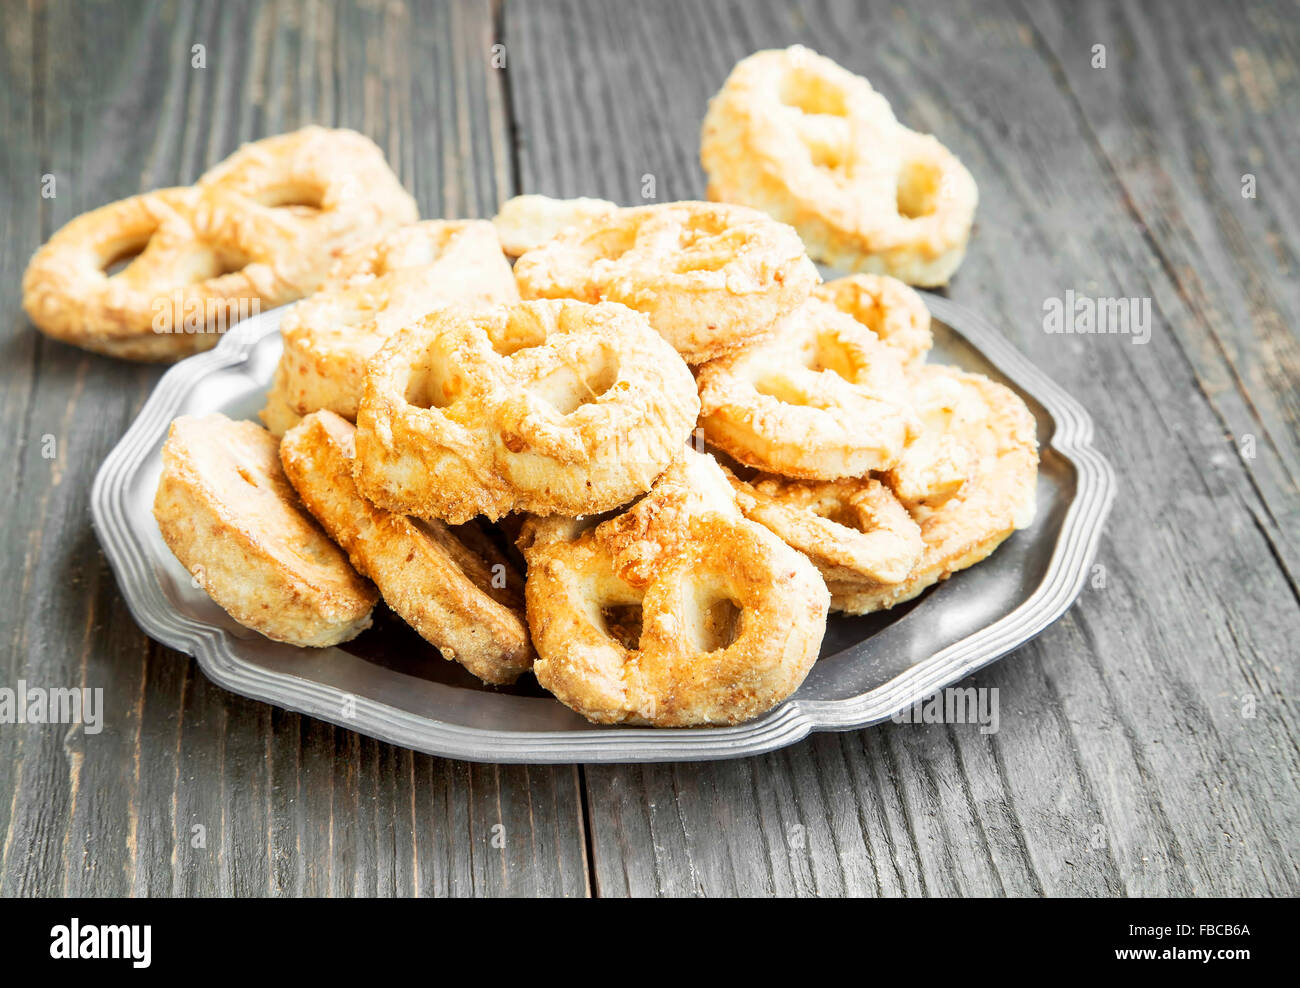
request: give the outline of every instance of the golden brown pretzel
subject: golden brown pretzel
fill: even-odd
[[[929,312],[921,296],[901,280],[884,275],[870,274],[856,274],[826,282],[813,289],[813,297],[826,301],[872,331],[882,342],[898,351],[910,366],[922,362],[933,344]]]
[[[416,207],[385,163],[377,146],[357,133],[312,127],[245,146],[190,187],[160,190],[115,202],[70,221],[33,255],[23,279],[23,305],[33,322],[48,335],[96,352],[138,360],[174,360],[211,347],[238,320],[298,298],[316,289],[335,253],[356,240],[416,219]],[[109,275],[110,267],[130,259],[124,268]]]
[[[573,301],[534,301],[477,312],[444,308],[393,336],[370,361],[358,416],[356,479],[365,496],[391,510],[459,523],[481,513],[494,520],[511,511],[574,515],[609,510],[646,491],[673,458],[693,427],[700,405],[689,369],[641,315],[613,302],[594,305]]]
[[[270,268],[268,251],[235,227],[219,239],[198,234],[193,222],[202,194],[191,188],[176,188],[131,197],[81,215],[60,229],[31,259],[23,279],[23,305],[32,321],[49,336],[103,354],[137,360],[173,360],[216,345],[220,331],[257,311],[293,297],[278,284]],[[109,276],[107,269],[126,257],[135,257],[123,270]]]
[[[307,508],[345,552],[359,571],[374,581],[387,604],[448,659],[456,661],[487,683],[511,683],[532,665],[533,651],[524,621],[521,577],[497,554],[485,558],[486,545],[468,546],[440,522],[422,522],[379,508],[360,495],[352,479],[355,427],[329,410],[308,415],[285,435],[279,450],[286,474]]]
[[[828,302],[815,297],[783,319],[773,333],[704,365],[696,376],[701,399],[701,424],[707,439],[743,464],[792,477],[828,480],[858,476],[893,466],[919,425],[909,405],[902,353],[880,341],[872,331]]]
[[[944,285],[963,260],[977,201],[976,183],[961,162],[932,136],[920,134],[897,123],[885,99],[864,79],[804,47],[796,47],[758,52],[740,61],[710,104],[702,129],[701,162],[708,176],[708,197],[757,207],[797,229],[812,257],[842,270],[889,274],[913,285]]]
[[[760,526],[749,522],[737,511],[728,482],[712,458],[687,449],[644,498],[622,513],[590,525],[568,519],[528,519],[519,540],[528,563],[526,593],[529,624],[538,655],[533,671],[539,682],[565,704],[595,722],[682,726],[737,723],[757,716],[793,694],[815,661],[825,629],[828,593],[810,562]]]
[[[834,481],[799,481],[762,474],[745,483],[733,474],[729,476],[737,495],[737,502],[746,517],[761,524],[810,559],[828,583],[891,586],[909,578],[924,549],[920,528],[892,492],[877,480],[869,478]]]
[[[770,332],[777,320],[806,299],[819,277],[794,231],[755,210],[720,203],[676,202],[618,210],[564,229],[553,240],[521,256],[514,268],[523,298],[572,298],[589,302],[616,301],[646,314],[652,326],[692,364],[703,362]]]
[[[988,557],[1011,533],[1032,523],[1035,514],[1038,458],[1035,420],[1022,400],[1011,390],[981,375],[934,365],[919,372],[917,407],[921,409],[931,431],[962,448],[963,460],[955,470],[965,477],[955,490],[945,488],[936,496],[911,501],[907,506],[920,529],[925,548],[910,574],[903,581],[883,586],[877,581],[828,580],[834,608],[856,614],[890,607],[914,597],[933,584]],[[945,476],[941,453],[934,475]],[[897,489],[897,480],[886,473],[883,480]]]
[[[374,587],[355,572],[344,555],[301,508],[297,496],[282,472],[276,439],[254,424],[214,414],[200,417],[185,416],[174,420],[162,452],[163,466],[153,510],[165,542],[211,598],[240,623],[272,639],[302,646],[323,647],[349,640],[371,625],[370,613],[378,597]]]
[[[377,144],[355,131],[312,126],[247,144],[202,176],[196,185],[204,194],[196,222],[199,233],[219,241],[240,233],[265,246],[271,256],[270,265],[277,280],[297,298],[310,293],[322,283],[336,257],[346,248],[364,242],[389,229],[417,220],[417,205],[392,172]]]

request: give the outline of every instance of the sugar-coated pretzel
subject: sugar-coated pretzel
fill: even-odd
[[[531,666],[534,654],[524,619],[521,578],[501,555],[480,542],[472,548],[439,521],[422,522],[378,507],[359,494],[351,475],[355,448],[354,426],[331,411],[318,411],[307,416],[286,434],[279,449],[285,471],[309,511],[348,555],[353,565],[374,582],[388,605],[447,658],[458,662],[483,681],[496,684],[510,683]]]
[[[825,628],[828,601],[825,586],[807,559],[740,514],[721,469],[709,456],[686,449],[646,496],[624,512],[591,526],[571,519],[528,519],[519,540],[528,563],[526,590],[528,618],[538,656],[533,673],[559,700],[593,722],[641,724],[668,727],[737,723],[757,716],[793,694],[816,659]]]
[[[933,584],[988,557],[1010,534],[1031,524],[1035,514],[1038,457],[1035,420],[1023,401],[1011,390],[982,376],[948,367],[930,366],[920,372],[920,387],[929,392],[917,401],[931,430],[965,447],[967,457],[960,469],[966,476],[956,490],[927,501],[913,501],[907,507],[920,528],[924,548],[919,559],[904,581],[883,585],[876,581],[828,579],[834,608],[854,615],[889,607],[914,597]],[[886,485],[895,482],[885,474]]]
[[[354,571],[344,554],[303,510],[281,467],[276,439],[253,423],[213,414],[200,417],[182,416],[173,422],[162,452],[163,468],[152,509],[165,542],[205,591],[239,623],[274,640],[302,646],[323,647],[349,640],[371,625],[371,611],[378,598],[374,587]]]
[[[481,220],[459,221],[434,220],[406,226],[344,252],[335,263],[323,288],[291,309],[281,323],[286,400],[299,415],[326,408],[352,421],[356,416],[367,362],[392,333],[439,307],[454,304],[472,308],[519,301],[513,276],[491,223]]]
[[[695,384],[686,365],[640,314],[612,302],[593,305],[569,300],[528,302],[481,311],[442,309],[391,337],[370,362],[358,415],[356,479],[364,495],[389,510],[459,523],[482,513],[493,520],[511,511],[574,515],[611,510],[645,491],[675,456],[693,428],[699,407]]]
[[[552,240],[561,230],[591,218],[608,214],[618,209],[617,205],[607,200],[583,197],[572,199],[556,199],[534,194],[514,196],[504,203],[492,221],[497,230],[504,252],[513,257],[517,257]]]
[[[97,353],[136,360],[172,361],[215,345],[222,330],[264,303],[268,307],[292,297],[277,281],[269,265],[270,253],[239,228],[229,228],[221,238],[204,237],[195,230],[194,216],[202,195],[194,188],[174,188],[126,198],[81,215],[62,227],[32,257],[23,278],[23,305],[30,318],[47,335]],[[124,269],[110,275],[108,269],[129,256],[134,258]]]
[[[239,319],[302,297],[318,285],[336,253],[348,244],[416,218],[417,210],[373,143],[356,133],[313,127],[243,147],[192,187],[160,190],[115,202],[77,217],[54,234],[34,255],[23,278],[23,305],[33,322],[49,336],[104,354],[138,360],[174,360],[211,347]]]
[[[707,174],[709,198],[757,207],[796,228],[814,259],[843,270],[888,274],[914,285],[944,285],[963,259],[978,199],[975,181],[961,162],[936,139],[899,125],[885,99],[864,79],[804,47],[793,48],[758,52],[739,62],[710,104],[701,133],[701,162]]]
[[[376,143],[355,131],[312,126],[247,144],[201,177],[196,186],[205,193],[196,222],[201,233],[219,239],[241,230],[270,249],[274,274],[297,298],[312,292],[322,283],[336,257],[345,249],[417,219],[418,207],[389,167]]]
[[[921,295],[897,278],[874,274],[857,274],[825,282],[813,290],[813,297],[826,301],[870,329],[882,342],[898,351],[910,366],[923,362],[933,343],[929,312]]]
[[[514,268],[523,298],[572,298],[589,302],[616,301],[646,314],[652,326],[692,364],[704,362],[770,332],[779,318],[804,301],[820,278],[793,230],[753,209],[721,203],[676,202],[617,210],[563,230],[553,240],[521,256]]]
[[[903,358],[899,351],[881,342],[870,329],[829,303],[814,297],[784,319],[773,333],[701,367],[697,379],[701,400],[701,423],[706,438],[743,464],[792,477],[827,480],[859,476],[894,465],[919,426],[908,404]]]
[[[300,423],[302,416],[289,404],[287,376],[283,361],[277,366],[273,376],[272,384],[267,394],[265,406],[259,411],[258,416],[270,434],[280,440],[290,428]]]
[[[920,528],[894,494],[878,480],[869,478],[828,481],[800,481],[762,474],[746,482],[730,474],[738,504],[746,517],[765,526],[789,545],[807,555],[827,582],[886,586],[900,583],[911,574],[924,548]]]

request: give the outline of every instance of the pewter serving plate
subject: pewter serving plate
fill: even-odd
[[[939,296],[924,295],[935,320],[932,360],[987,374],[1017,390],[1036,417],[1041,451],[1037,517],[1032,527],[1015,533],[989,559],[888,613],[852,618],[832,615],[819,661],[794,697],[756,720],[735,727],[662,730],[591,725],[542,691],[529,676],[512,689],[487,688],[379,607],[374,627],[342,647],[314,650],[273,642],[238,625],[206,596],[165,545],[150,510],[161,467],[160,449],[175,416],[220,411],[234,418],[256,418],[280,354],[280,308],[238,324],[215,349],[180,362],[164,376],[132,426],[98,471],[91,498],[95,527],[131,612],[144,631],[160,642],[196,657],[205,674],[225,688],[426,753],[485,762],[595,762],[701,760],[746,756],[786,746],[814,731],[855,729],[882,721],[1033,638],[1068,609],[1083,585],[1114,495],[1115,480],[1109,464],[1091,446],[1092,422],[1081,407],[1013,349],[987,322]]]

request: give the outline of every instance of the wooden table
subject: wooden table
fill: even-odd
[[[0,894],[1095,895],[1295,895],[1298,890],[1297,717],[1300,428],[1300,10],[1295,3],[731,3],[473,2],[415,5],[372,3],[6,3],[0,17],[2,411],[0,459],[12,471],[0,547],[0,682],[104,687],[104,732],[0,724]],[[92,356],[41,337],[20,312],[20,276],[33,249],[73,215],[143,189],[188,182],[243,141],[317,122],[355,127],[378,140],[427,216],[482,217],[517,190],[639,203],[649,184],[659,201],[703,196],[697,134],[707,99],[745,53],[801,41],[869,77],[906,124],[939,135],[979,180],[978,232],[949,296],[989,315],[1028,356],[1088,406],[1122,485],[1090,586],[1065,619],[973,681],[1001,691],[1001,730],[903,724],[817,737],[768,756],[721,764],[494,768],[426,757],[221,691],[186,657],[148,641],[126,611],[90,526],[87,499],[94,472],[140,408],[162,370]],[[1067,292],[1152,299],[1152,339],[1044,333],[1043,303]],[[43,175],[55,175],[55,197],[41,196]]]

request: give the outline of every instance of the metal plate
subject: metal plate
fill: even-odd
[[[239,626],[207,597],[166,547],[151,512],[152,500],[161,468],[160,450],[170,422],[178,415],[220,411],[234,418],[256,417],[280,354],[279,322],[284,310],[269,311],[236,326],[214,350],[188,359],[167,371],[134,423],[97,473],[91,500],[95,528],[133,616],[150,637],[194,656],[210,679],[232,691],[317,717],[418,751],[485,762],[595,762],[697,760],[748,756],[793,743],[812,731],[856,729],[878,722],[980,668],[1035,636],[1065,612],[1081,589],[1114,496],[1114,471],[1091,446],[1092,422],[1082,408],[1011,347],[987,322],[939,296],[923,293],[934,318],[934,362],[954,364],[1007,383],[1024,398],[1037,420],[1041,452],[1037,519],[1031,528],[1018,532],[984,562],[890,612],[857,618],[832,616],[819,661],[794,697],[757,720],[730,728],[656,729],[593,726],[544,693],[533,681],[508,689],[487,688],[390,617],[377,615],[376,626],[345,646],[314,651],[274,642]]]

